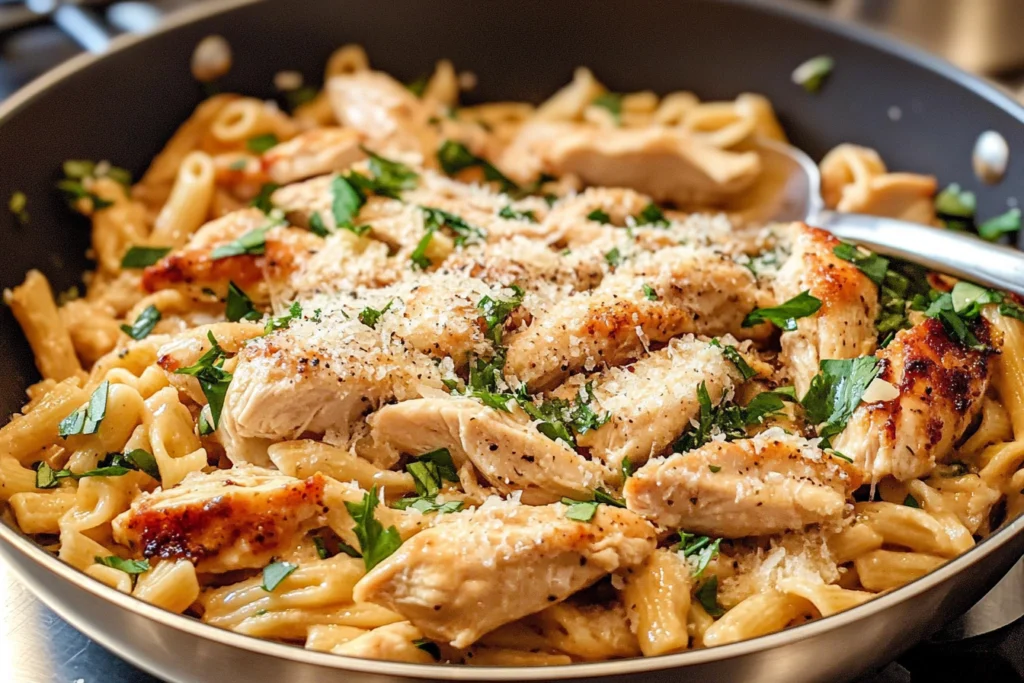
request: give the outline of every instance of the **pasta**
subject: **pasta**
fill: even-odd
[[[709,103],[692,93],[611,92],[585,67],[545,102],[460,105],[459,94],[476,78],[442,59],[430,77],[407,87],[373,68],[364,49],[349,44],[330,55],[323,87],[289,108],[241,95],[217,95],[200,104],[134,185],[110,163],[66,162],[73,209],[90,217],[95,265],[82,298],[58,302],[45,275],[34,270],[5,297],[32,348],[41,380],[28,388],[25,409],[0,430],[0,512],[76,568],[118,591],[219,628],[342,655],[420,663],[531,666],[670,654],[742,641],[848,610],[933,571],[1024,510],[1024,307],[1015,297],[880,257],[804,225],[760,223],[786,182],[757,153],[757,139],[786,140],[769,100],[753,92]],[[882,214],[942,226],[932,176],[889,171],[877,151],[850,144],[833,149],[821,163],[824,199],[831,208]]]

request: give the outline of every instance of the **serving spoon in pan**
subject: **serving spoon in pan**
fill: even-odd
[[[821,194],[821,176],[817,165],[802,151],[785,143],[760,138],[756,144],[765,168],[786,179],[772,208],[772,219],[779,221],[801,221],[826,230],[840,238],[882,254],[917,263],[935,271],[947,273],[973,282],[1024,295],[1024,252],[985,241],[971,235],[891,218],[826,210]]]

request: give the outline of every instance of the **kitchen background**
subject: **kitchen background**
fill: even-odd
[[[791,4],[811,4],[841,20],[861,23],[917,45],[996,82],[1024,101],[1024,0],[791,0]],[[157,25],[163,17],[197,0],[156,0],[152,2],[126,2],[34,0],[27,2],[0,0],[0,99],[57,64],[84,50],[101,51],[112,34],[147,31]],[[862,683],[939,683],[974,680],[996,683],[1024,680],[1024,593],[1024,566],[1021,562],[989,596],[963,618]],[[0,564],[0,681],[19,683],[153,683],[157,680],[130,666],[69,626],[35,599]]]

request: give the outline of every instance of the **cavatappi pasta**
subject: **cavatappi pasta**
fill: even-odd
[[[362,49],[347,45],[328,60],[325,87],[287,113],[271,102],[220,94],[198,106],[135,185],[108,163],[67,162],[62,187],[92,223],[94,270],[80,299],[58,297],[38,270],[4,295],[35,354],[41,381],[28,389],[28,404],[0,432],[0,503],[6,516],[68,563],[117,590],[218,627],[344,655],[423,663],[543,665],[673,653],[752,638],[851,608],[939,568],[1024,509],[1024,311],[1012,297],[864,252],[811,227],[760,222],[781,178],[758,154],[758,138],[786,139],[767,99],[748,92],[729,102],[703,102],[690,92],[612,94],[585,68],[542,105],[506,102],[459,106],[459,92],[474,80],[443,60],[430,80],[408,87],[372,68]],[[888,171],[876,151],[843,144],[822,160],[823,193],[829,206],[942,225],[956,191],[936,207],[933,177]]]

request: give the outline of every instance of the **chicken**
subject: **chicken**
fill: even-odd
[[[846,506],[846,499],[860,484],[859,471],[851,464],[832,454],[823,452],[802,439],[788,434],[776,426],[752,438],[732,442],[712,441],[696,450],[650,461],[625,482],[624,493],[627,508],[662,527],[727,538],[766,535],[840,519]]]
[[[245,289],[255,301],[266,301],[268,297],[265,280],[283,281],[296,271],[305,260],[322,246],[324,240],[308,232],[277,224],[256,208],[247,208],[229,214],[203,225],[182,249],[173,251],[143,272],[142,287],[149,292],[170,288],[180,288],[198,297],[203,289],[212,289],[221,297],[226,296],[229,281]],[[250,251],[218,258],[213,255],[216,249],[232,243],[245,235],[255,236],[254,244],[262,244],[262,250],[257,246]]]
[[[799,395],[806,393],[812,377],[818,372],[820,359],[850,359],[872,354],[875,350],[877,333],[875,323],[879,308],[878,287],[852,263],[836,256],[832,251],[841,242],[827,232],[798,223],[791,226],[792,254],[779,271],[774,288],[778,302],[786,301],[806,291],[821,301],[821,307],[815,315],[798,319],[796,331],[782,333],[781,356]]]
[[[697,397],[698,386],[704,382],[712,402],[717,404],[740,377],[734,365],[723,356],[722,348],[688,337],[681,339],[673,339],[666,348],[654,352],[630,366],[609,369],[593,378],[593,392],[601,412],[610,414],[609,421],[597,429],[585,432],[577,437],[577,443],[617,472],[626,457],[636,467],[665,450],[701,414]]]
[[[306,131],[287,141],[276,145],[264,153],[261,162],[272,181],[282,185],[332,172],[345,170],[366,156],[360,149],[362,137],[357,131],[343,128],[327,127]]]
[[[469,461],[485,480],[503,494],[522,490],[522,501],[528,504],[542,504],[556,501],[563,497],[589,497],[591,491],[604,485],[610,474],[604,467],[581,456],[561,441],[554,441],[538,431],[521,410],[508,413],[489,408],[469,398],[426,398],[385,406],[370,418],[373,440],[407,454],[417,455],[441,448],[449,449],[457,468]]]
[[[217,470],[211,473],[194,472],[186,476],[177,487],[139,495],[132,503],[131,508],[114,519],[112,523],[114,540],[146,558],[184,558],[196,564],[197,571],[215,573],[266,566],[277,553],[294,547],[303,533],[324,523],[323,495],[326,479],[318,473],[304,480],[282,475],[275,471],[252,467],[236,467],[230,470]]]
[[[952,340],[940,320],[928,319],[910,329],[899,332],[890,344],[877,352],[880,368],[878,377],[894,386],[899,393],[896,399],[860,404],[841,434],[833,440],[836,449],[852,458],[873,482],[889,474],[902,481],[923,477],[952,452],[955,445],[978,414],[991,377],[993,350],[970,350]],[[982,343],[990,343],[988,324],[983,319],[975,332]]]
[[[323,435],[329,443],[347,443],[364,417],[388,400],[416,398],[427,388],[442,390],[441,375],[436,365],[427,358],[412,351],[386,331],[369,327],[339,306],[322,310],[318,321],[306,305],[304,317],[291,321],[287,328],[250,342],[241,350],[226,397],[218,433],[231,461],[270,465],[265,448],[273,441],[299,438],[306,434]]]
[[[748,188],[760,174],[760,162],[756,153],[724,151],[697,139],[687,132],[666,127],[652,127],[640,129],[610,128],[542,122],[525,126],[503,155],[503,163],[522,172],[518,157],[535,156],[539,159],[541,170],[557,176],[576,174],[585,185],[630,188],[651,196],[655,201],[673,203],[679,206],[719,204]]]
[[[673,337],[689,333],[713,336],[728,333],[743,337],[764,336],[764,326],[748,329],[740,327],[745,315],[758,306],[759,296],[750,272],[727,257],[711,250],[696,250],[685,247],[676,247],[638,256],[635,263],[624,265],[619,271],[605,278],[597,289],[565,298],[544,310],[533,311],[535,318],[530,326],[509,336],[506,374],[526,383],[531,391],[551,389],[576,370],[592,371],[601,365],[616,366],[638,359],[650,343],[667,341]]]
[[[333,76],[326,82],[326,92],[336,118],[343,126],[361,134],[370,148],[384,155],[413,154],[425,159],[432,157],[438,146],[436,134],[428,121],[433,112],[407,88],[386,74],[374,71],[359,71],[354,73]]]
[[[567,506],[561,504],[533,507],[490,499],[479,509],[441,516],[434,526],[414,536],[358,582],[354,590],[354,600],[382,605],[403,615],[430,638],[461,648],[467,647],[492,630],[561,601],[612,571],[640,564],[656,545],[655,529],[628,510],[600,505],[589,522],[566,518]]]

